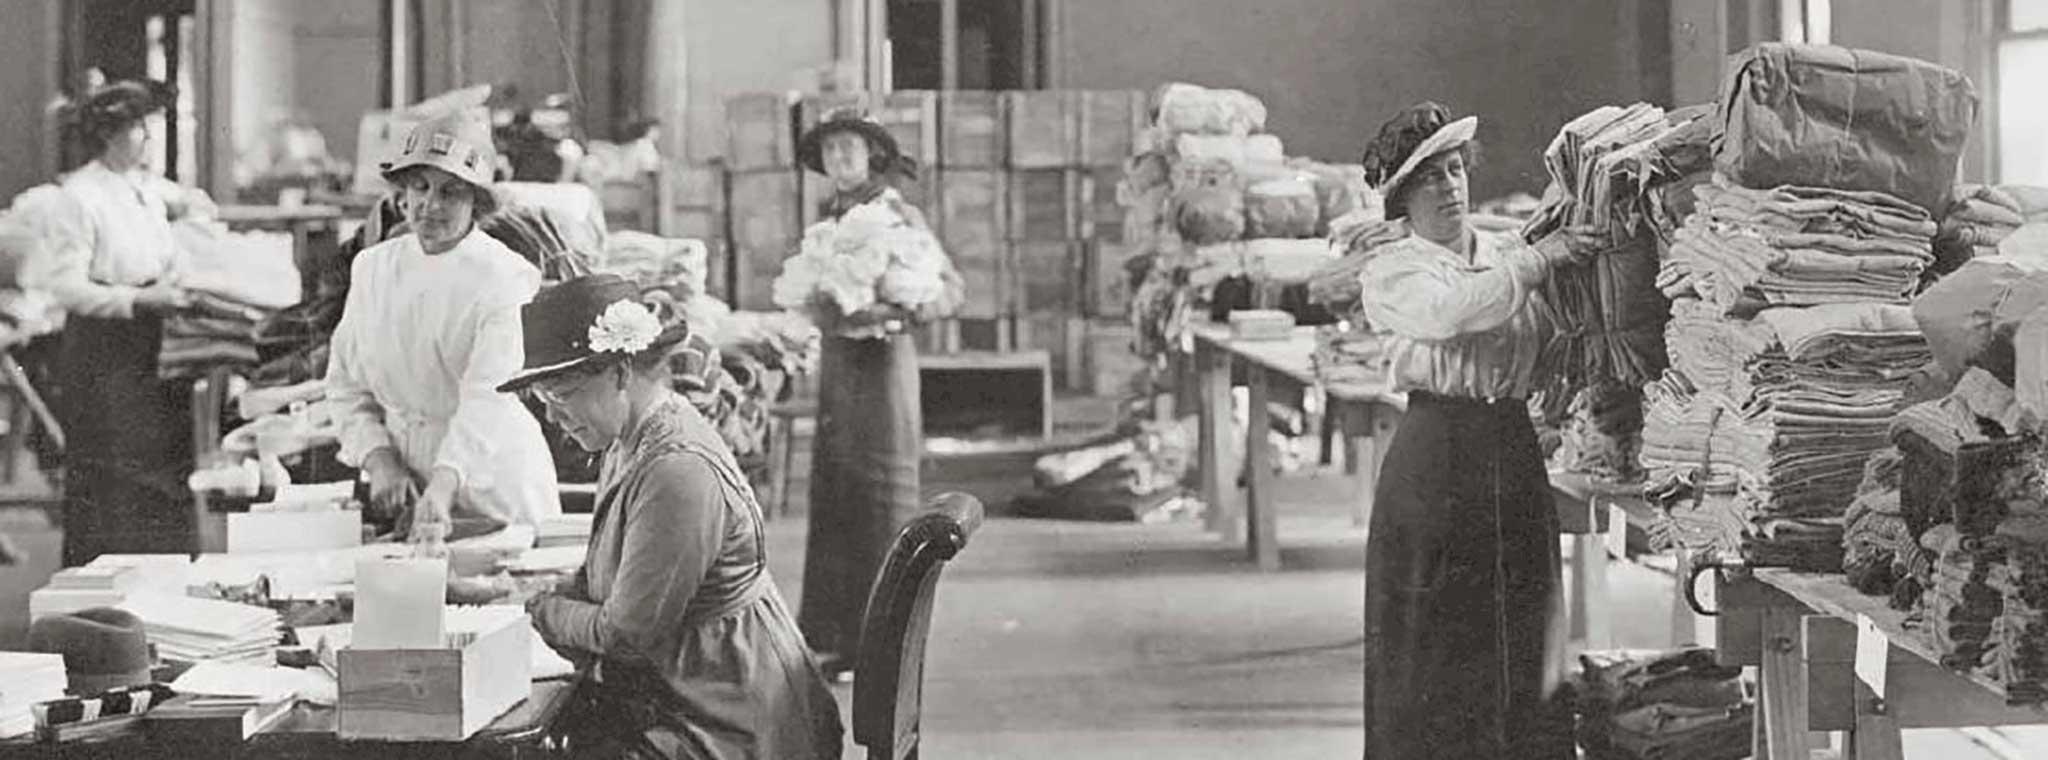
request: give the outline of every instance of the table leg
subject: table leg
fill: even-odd
[[[1368,526],[1376,490],[1379,441],[1374,435],[1373,422],[1375,411],[1372,405],[1353,402],[1333,402],[1341,405],[1332,411],[1338,415],[1346,448],[1345,473],[1353,479],[1356,492],[1353,497],[1354,513],[1354,525],[1363,528]]]
[[[1898,721],[1885,704],[1861,678],[1854,678],[1854,729],[1849,733],[1846,757],[1850,760],[1899,760],[1903,757],[1902,740]]]
[[[1235,458],[1232,453],[1231,428],[1232,422],[1231,359],[1228,353],[1206,343],[1197,343],[1194,365],[1199,389],[1197,409],[1199,415],[1198,446],[1201,497],[1207,508],[1205,524],[1209,531],[1221,534],[1228,542],[1239,538],[1235,506],[1237,492]]]
[[[1572,640],[1582,642],[1587,651],[1607,649],[1613,647],[1612,626],[1604,613],[1608,608],[1608,557],[1604,537],[1596,533],[1572,535],[1571,539],[1574,560],[1570,615]]]
[[[1763,610],[1763,645],[1761,672],[1761,699],[1757,737],[1765,743],[1754,756],[1771,760],[1810,760],[1811,752],[1809,725],[1806,664],[1804,650],[1804,611],[1790,608],[1770,607]]]
[[[1270,397],[1269,378],[1264,368],[1254,368],[1249,374],[1249,410],[1244,461],[1247,487],[1244,499],[1248,542],[1251,557],[1262,570],[1278,570],[1281,564],[1278,544],[1276,504],[1273,499],[1273,460],[1269,444],[1270,418],[1268,407]]]

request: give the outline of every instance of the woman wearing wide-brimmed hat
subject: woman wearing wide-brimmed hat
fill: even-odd
[[[352,262],[348,296],[333,337],[326,379],[328,401],[338,405],[341,463],[361,469],[369,479],[372,510],[409,538],[438,535],[459,539],[493,533],[512,525],[532,525],[561,511],[552,459],[536,419],[517,399],[496,389],[521,368],[520,307],[534,296],[542,282],[539,269],[478,229],[478,220],[498,208],[492,188],[496,162],[488,124],[469,112],[456,112],[419,125],[406,140],[398,157],[383,167],[385,177],[397,189],[410,231],[362,251]]]
[[[1362,271],[1362,307],[1369,325],[1384,337],[1388,371],[1396,388],[1409,393],[1409,408],[1388,450],[1377,486],[1367,548],[1366,755],[1377,760],[1452,757],[1570,758],[1574,754],[1569,711],[1554,698],[1559,675],[1557,518],[1527,406],[1531,369],[1545,332],[1530,307],[1536,288],[1552,270],[1588,250],[1577,229],[1530,247],[1511,234],[1485,234],[1468,225],[1468,178],[1477,119],[1451,119],[1443,107],[1426,102],[1405,110],[1385,124],[1365,152],[1367,175],[1384,197],[1387,218],[1405,221],[1408,237],[1379,247]]]
[[[944,284],[929,280],[942,294],[914,311],[877,297],[875,305],[847,315],[832,308],[819,310],[823,335],[819,371],[819,412],[810,479],[809,519],[800,620],[806,638],[834,677],[849,673],[857,651],[866,596],[895,533],[919,508],[922,421],[916,341],[903,328],[920,318],[945,314],[958,307],[959,280],[949,263],[942,263]],[[797,147],[801,165],[830,179],[832,193],[819,208],[824,221],[806,233],[807,242],[824,226],[847,230],[906,225],[930,237],[924,216],[891,183],[916,173],[914,162],[901,153],[894,137],[881,124],[852,112],[833,114],[802,136]],[[802,254],[785,263],[784,278],[777,281],[779,303],[799,300],[805,293],[781,293]],[[830,250],[815,255],[822,260],[835,256]]]
[[[601,273],[544,290],[523,312],[526,368],[499,388],[533,394],[582,448],[603,455],[590,543],[581,569],[567,584],[526,604],[544,641],[590,668],[569,732],[576,757],[779,758],[839,758],[842,730],[835,701],[768,572],[763,513],[735,458],[711,423],[674,388],[674,357],[690,335],[686,323],[662,321],[639,300],[639,286],[617,275]]]
[[[192,297],[177,284],[182,256],[172,233],[173,200],[164,191],[166,182],[150,172],[151,117],[166,109],[165,90],[157,85],[122,81],[105,87],[64,110],[69,135],[91,160],[62,177],[54,187],[32,190],[16,203],[39,218],[50,291],[67,315],[56,362],[62,427],[66,433],[64,535],[65,565],[80,565],[103,553],[192,552],[197,534],[185,481],[193,466],[189,383],[162,379],[157,372],[164,318],[192,307]]]

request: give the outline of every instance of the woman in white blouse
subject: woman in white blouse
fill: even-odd
[[[156,91],[140,83],[124,82],[105,87],[66,111],[67,129],[91,160],[60,179],[55,188],[34,190],[19,203],[45,224],[48,288],[67,315],[57,364],[67,445],[65,455],[64,561],[67,566],[82,564],[103,553],[179,553],[195,551],[196,533],[185,480],[193,465],[189,385],[157,376],[163,317],[189,307],[192,299],[176,285],[179,255],[172,233],[170,200],[149,170],[151,133],[147,118],[165,108]]]
[[[1557,518],[1525,398],[1536,353],[1545,336],[1529,305],[1550,270],[1589,248],[1558,236],[1531,248],[1512,235],[1481,233],[1467,224],[1468,180],[1476,118],[1452,121],[1441,106],[1424,102],[1389,121],[1365,152],[1367,174],[1384,196],[1388,218],[1406,220],[1409,236],[1378,248],[1361,273],[1364,317],[1384,339],[1388,371],[1397,389],[1409,393],[1409,409],[1388,449],[1377,487],[1367,549],[1367,755],[1374,758],[1471,757],[1568,758],[1574,754],[1570,714],[1554,697],[1561,652],[1554,628],[1558,599]]]
[[[398,189],[411,232],[364,250],[352,262],[350,291],[333,338],[326,384],[329,401],[339,405],[342,463],[360,468],[369,480],[372,510],[395,519],[397,531],[412,539],[443,534],[454,540],[493,533],[512,526],[531,526],[561,511],[553,462],[534,416],[515,398],[496,390],[522,367],[523,355],[519,308],[536,294],[542,277],[538,268],[477,229],[477,220],[498,206],[491,189],[496,160],[488,126],[474,116],[458,113],[421,125],[409,136],[397,160],[384,166],[384,176]]]

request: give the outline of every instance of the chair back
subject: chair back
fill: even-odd
[[[869,759],[892,760],[917,756],[925,650],[937,582],[945,564],[962,550],[983,519],[983,506],[977,498],[963,493],[943,493],[928,501],[927,509],[902,529],[891,546],[869,596],[855,668],[852,720],[855,741],[867,749]]]

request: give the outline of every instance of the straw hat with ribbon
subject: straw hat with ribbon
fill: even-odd
[[[406,169],[423,166],[438,168],[481,189],[488,189],[493,185],[498,160],[490,127],[481,116],[470,110],[458,110],[440,116],[420,124],[409,134],[396,158],[380,165],[383,175],[388,181],[397,173]]]

